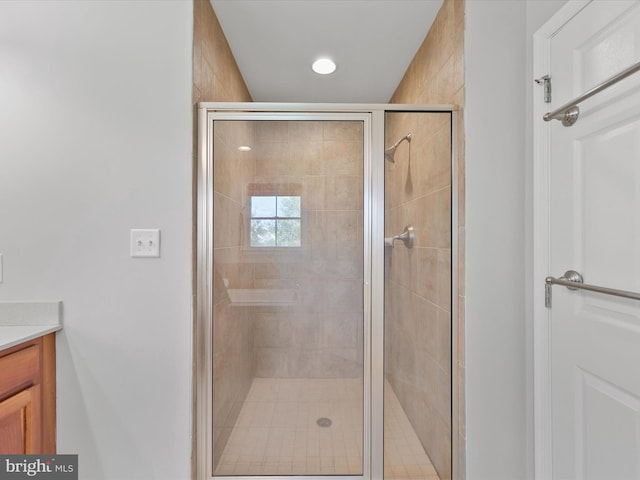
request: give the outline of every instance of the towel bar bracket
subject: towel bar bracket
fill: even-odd
[[[640,70],[640,62],[638,62],[594,87],[575,99],[565,104],[553,111],[547,113],[543,116],[543,120],[547,122],[553,120],[560,120],[564,126],[571,126],[577,121],[580,112],[578,106],[578,104],[588,99]],[[544,80],[545,76],[538,80]]]

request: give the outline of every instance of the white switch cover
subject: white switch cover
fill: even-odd
[[[0,283],[4,282],[3,281],[3,257],[1,253],[0,255]]]
[[[131,229],[130,242],[130,251],[131,257],[160,257],[160,229]]]

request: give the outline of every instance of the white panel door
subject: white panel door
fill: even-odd
[[[553,480],[568,479],[613,480],[640,479],[640,301],[554,286],[550,315],[553,467]],[[568,270],[575,270],[583,275],[585,283],[612,288],[640,292],[640,72],[579,105],[582,114],[575,125],[566,127],[556,120],[551,125],[550,191],[550,275],[560,277]],[[552,110],[574,98],[640,60],[640,2],[602,0],[590,3],[568,22],[551,41]]]

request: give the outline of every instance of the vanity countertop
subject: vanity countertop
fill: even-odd
[[[0,302],[0,351],[30,340],[62,329],[61,314],[62,302]]]

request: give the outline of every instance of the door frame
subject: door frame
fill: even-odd
[[[539,480],[549,480],[553,478],[552,459],[553,448],[552,437],[552,394],[551,387],[550,310],[545,307],[544,300],[545,296],[544,279],[555,272],[550,272],[550,194],[551,122],[544,122],[541,117],[550,110],[550,104],[544,103],[541,87],[532,82],[533,98],[533,267],[532,286],[533,314],[534,426],[534,479]],[[589,4],[593,0],[570,0],[533,35],[533,78],[539,78],[550,73],[551,59],[551,40],[563,27],[569,21]],[[571,99],[560,99],[558,105]]]
[[[459,107],[452,105],[247,103],[203,102],[198,104],[198,152],[194,175],[194,221],[195,225],[194,256],[193,349],[194,347],[192,430],[192,479],[209,480],[212,467],[212,325],[213,303],[212,294],[213,274],[211,254],[213,250],[213,192],[212,171],[213,119],[231,111],[249,118],[254,113],[281,115],[287,120],[302,119],[303,115],[321,114],[344,114],[344,119],[369,118],[365,124],[364,167],[364,213],[364,250],[365,254],[364,297],[364,317],[369,323],[369,336],[365,325],[364,359],[365,367],[365,394],[370,396],[369,409],[365,400],[365,435],[363,443],[363,476],[331,476],[336,480],[372,479],[382,480],[384,475],[383,420],[384,352],[384,135],[386,112],[449,112],[451,116],[451,278],[452,285],[451,324],[452,367],[451,372],[452,414],[451,418],[452,478],[457,480],[462,472],[457,472],[465,451],[457,440],[464,427],[460,421],[460,409],[464,409],[463,391],[459,389],[459,366],[462,356],[459,345],[460,320],[458,299],[460,292],[458,222],[460,206],[458,201],[459,187]],[[309,480],[321,480],[327,477],[291,477]],[[367,385],[367,362],[370,380]],[[367,439],[367,422],[370,426]]]

